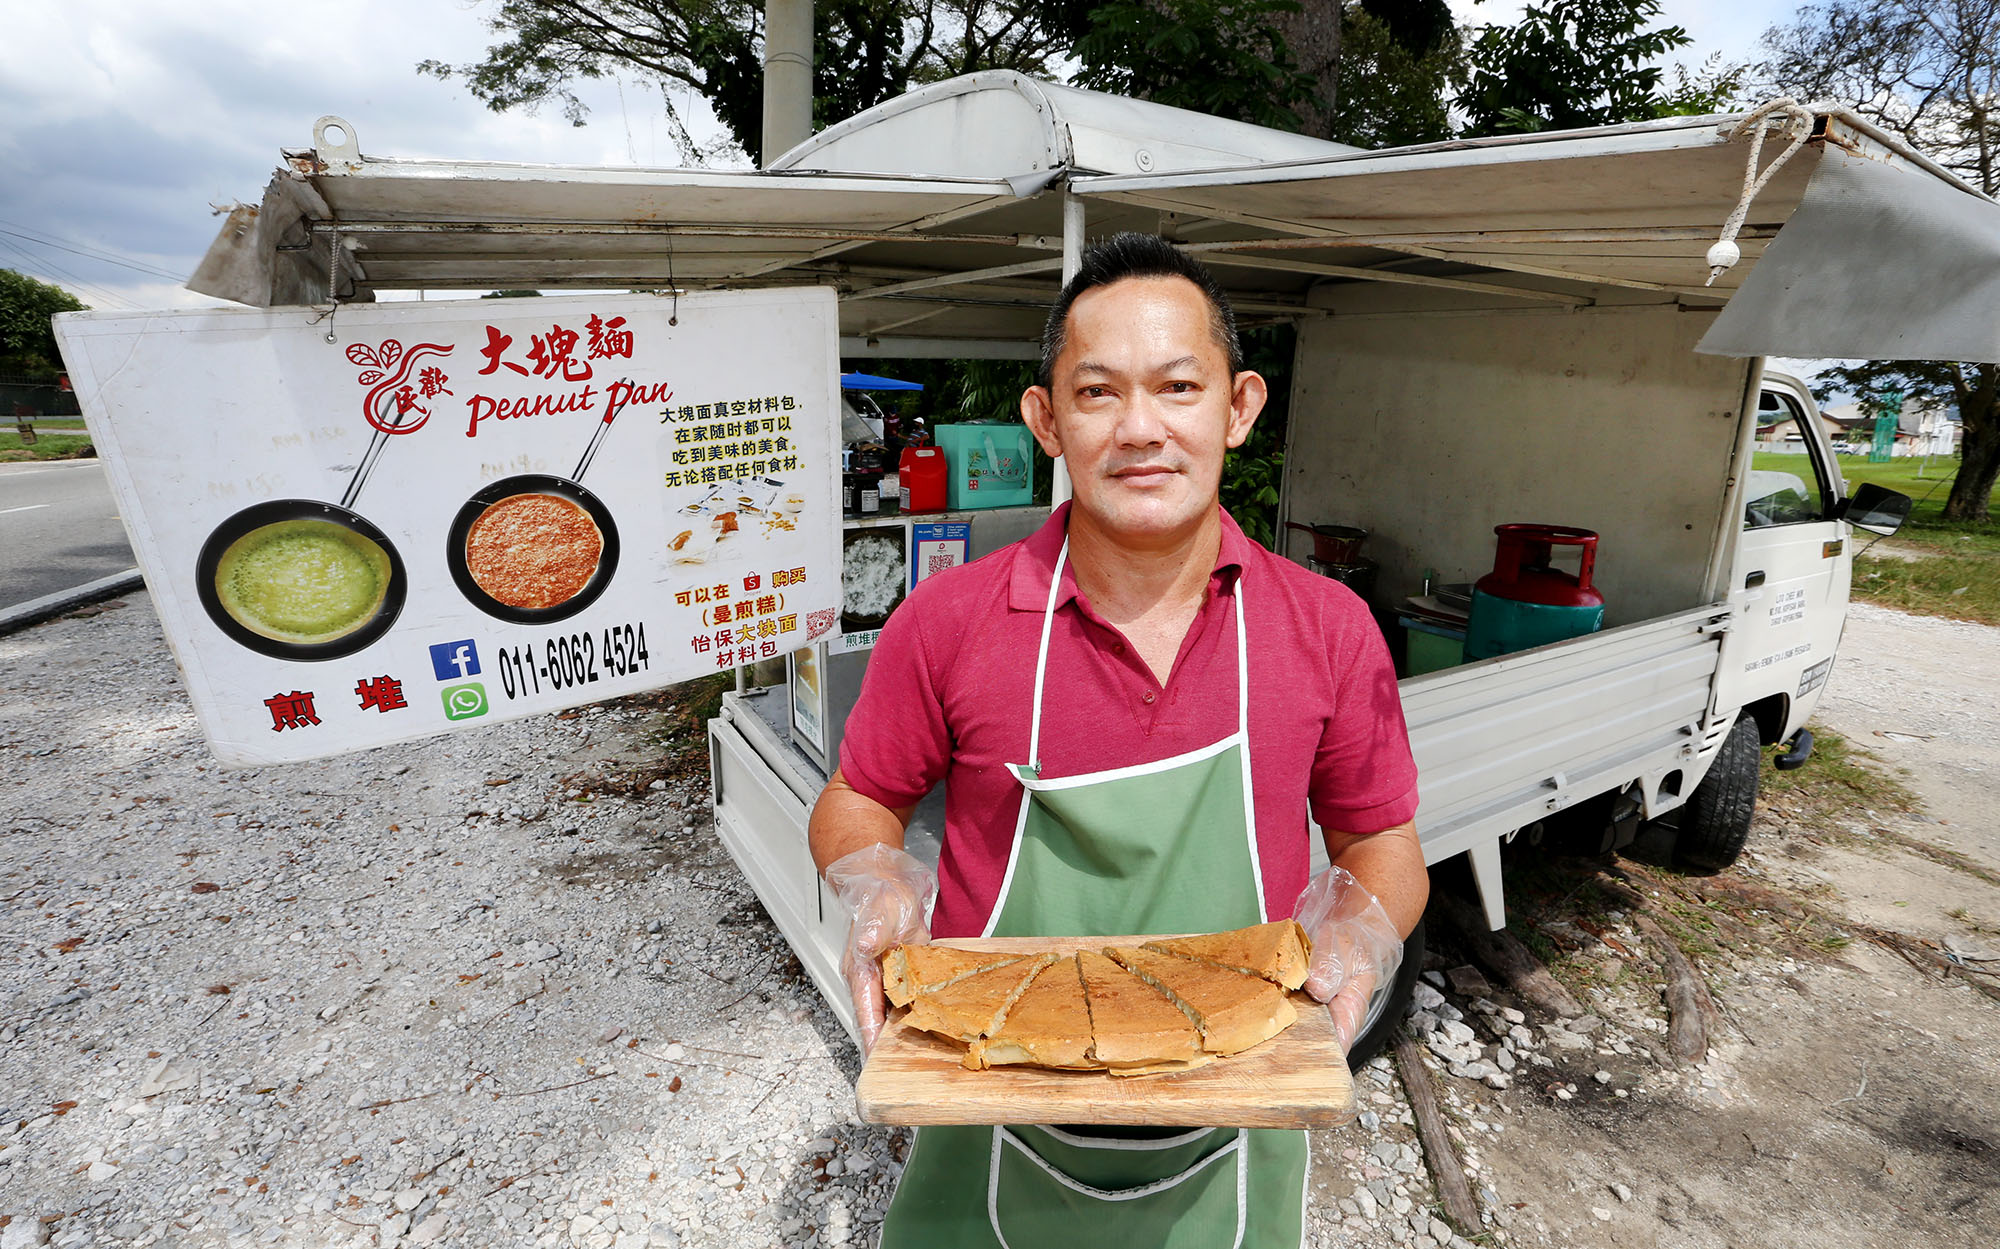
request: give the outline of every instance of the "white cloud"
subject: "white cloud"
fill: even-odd
[[[494,114],[458,83],[419,76],[413,67],[424,58],[476,63],[496,37],[485,26],[486,6],[455,0],[295,0],[279,9],[262,0],[72,0],[10,6],[0,65],[0,230],[15,229],[177,273],[190,273],[214,234],[209,204],[258,200],[284,149],[311,146],[314,120],[335,113],[353,124],[364,153],[415,158],[487,159],[536,163],[673,165],[681,163],[655,86],[635,80],[586,83],[579,89],[591,109],[590,125],[573,128],[554,110]],[[198,299],[142,274],[0,232],[0,263],[73,288],[100,306],[183,306]],[[1662,20],[1684,22],[1698,41],[1684,56],[1692,64],[1717,48],[1734,60],[1750,56],[1758,32],[1789,13],[1774,1],[1672,0]],[[1462,21],[1517,21],[1519,0],[1453,1]],[[697,139],[712,139],[717,129],[698,101],[677,92],[677,106],[698,108]]]
[[[178,273],[191,272],[214,233],[210,204],[259,200],[284,148],[309,147],[316,118],[335,113],[351,121],[365,153],[416,158],[458,158],[568,164],[680,164],[655,88],[635,81],[587,83],[580,92],[591,109],[591,124],[574,128],[556,111],[494,113],[457,83],[417,75],[419,59],[476,62],[493,39],[477,6],[385,0],[295,0],[279,12],[260,0],[94,0],[90,3],[14,6],[0,61],[0,231],[0,263],[66,286],[98,306],[189,306],[202,300],[144,275],[51,246],[48,239]]]

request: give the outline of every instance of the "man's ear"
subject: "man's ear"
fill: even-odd
[[[1039,386],[1033,386],[1024,391],[1020,401],[1020,410],[1025,423],[1046,454],[1053,458],[1061,458],[1062,448],[1056,431],[1051,395],[1049,389]]]
[[[1241,446],[1249,435],[1268,398],[1268,385],[1261,375],[1253,371],[1246,370],[1236,374],[1233,380],[1226,444],[1231,449]]]

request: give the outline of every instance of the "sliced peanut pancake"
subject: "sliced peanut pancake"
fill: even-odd
[[[1201,1034],[1203,1050],[1226,1055],[1236,1053],[1274,1037],[1299,1018],[1284,990],[1272,982],[1231,969],[1150,950],[1116,947],[1105,949],[1105,954],[1164,994],[1193,1020]]]
[[[1071,957],[1049,964],[1008,1011],[1000,1029],[983,1040],[973,1042],[963,1064],[973,1070],[995,1065],[1028,1064],[1053,1068],[1088,1070],[1095,1067],[1089,1056],[1091,1029],[1087,1003],[1076,959]]]
[[[909,1026],[971,1043],[1000,1030],[1008,1010],[1026,991],[1034,978],[1060,956],[1047,953],[977,972],[914,1000],[905,1021]]]
[[[898,945],[883,954],[881,960],[885,993],[893,1005],[906,1006],[915,998],[933,992],[982,971],[1020,961],[1025,955],[969,951],[941,945]]]
[[[1131,1069],[1162,1070],[1206,1061],[1193,1020],[1165,996],[1099,952],[1080,951],[1077,960],[1087,998],[1091,1032],[1091,1058],[1115,1072],[1138,1073]]]
[[[1297,921],[1286,919],[1224,932],[1146,942],[1144,948],[1227,968],[1263,978],[1291,991],[1300,988],[1306,979],[1311,943]]]

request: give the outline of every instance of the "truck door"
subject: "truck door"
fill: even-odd
[[[1847,548],[1847,526],[1833,515],[1844,490],[1822,422],[1808,390],[1794,378],[1767,373],[1761,390],[1758,425],[1770,440],[1757,442],[1749,471],[1731,590],[1745,606],[1724,641],[1716,692],[1716,711],[1726,713],[1769,700],[1775,714],[1784,716],[1780,740],[1803,725],[1828,676],[1847,610],[1852,557]]]

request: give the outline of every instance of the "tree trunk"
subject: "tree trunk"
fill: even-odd
[[[1970,385],[1963,389],[1959,405],[1962,427],[1961,462],[1943,511],[1944,519],[1956,521],[1987,521],[1996,477],[2000,477],[2000,365],[1982,364],[1968,367]]]
[[[1273,13],[1272,20],[1301,70],[1312,77],[1317,85],[1318,104],[1301,106],[1297,109],[1302,123],[1302,133],[1318,138],[1332,139],[1337,99],[1341,42],[1342,3],[1338,0],[1303,0],[1298,11]]]

